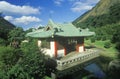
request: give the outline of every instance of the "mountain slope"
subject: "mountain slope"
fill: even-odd
[[[75,20],[75,21],[72,23],[78,27],[80,26],[81,27],[97,26],[102,26],[108,24],[116,23],[120,21],[120,0],[100,0],[100,2],[91,10],[87,12]]]
[[[8,35],[7,37],[8,32],[14,28],[15,28],[15,26],[6,20],[2,17],[0,15],[0,38],[5,39],[7,39]]]
[[[0,29],[13,29],[15,26],[6,20],[2,17],[0,17]]]

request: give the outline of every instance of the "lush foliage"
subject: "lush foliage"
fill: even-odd
[[[0,17],[0,29],[6,30],[5,29],[9,30],[14,28],[15,26],[6,20],[1,16]]]
[[[111,47],[111,43],[109,42],[105,42],[104,47],[106,48],[110,48]]]
[[[55,70],[56,62],[53,62],[55,61],[49,59],[49,61],[46,59],[50,57],[45,57],[41,50],[40,49],[39,47],[38,49],[37,43],[37,39],[28,38],[26,39],[30,41],[28,42],[22,42],[25,37],[25,34],[31,31],[33,29],[26,30],[28,31],[23,31],[23,29],[19,27],[17,27],[15,28],[8,33],[7,32],[7,38],[6,36],[4,37],[9,39],[5,39],[8,40],[10,41],[7,44],[4,38],[1,37],[0,40],[0,79],[40,79],[45,78],[43,77],[47,74],[48,75]],[[19,44],[19,47],[13,46],[12,47],[12,43],[14,45]],[[46,43],[48,45],[45,40],[44,44],[46,47]],[[50,65],[50,62],[55,64]],[[20,43],[17,43],[18,42]]]
[[[8,38],[8,36],[7,36],[10,30],[13,30],[11,29],[15,28],[15,26],[7,21],[1,16],[0,17],[0,38],[4,39],[5,40],[9,39]]]
[[[118,0],[111,0],[113,1],[105,0],[101,0],[93,9],[87,12],[80,17],[76,19],[73,23],[74,25],[78,27],[85,28],[87,27],[91,29],[91,31],[95,31],[96,34],[94,38],[93,36],[91,39],[91,42],[95,42],[95,40],[100,41],[100,40],[104,41],[107,40],[111,40],[111,42],[116,44],[116,48],[120,51],[120,30],[119,32],[120,28],[120,22],[119,24],[120,20],[120,1]],[[104,45],[106,46],[103,46],[108,48],[109,46],[107,47],[107,44]],[[107,5],[104,5],[105,4]]]
[[[38,48],[36,44],[37,41],[35,40],[30,40],[30,42],[22,43],[20,48],[15,49],[15,48],[7,46],[8,47],[4,46],[1,46],[0,49],[1,50],[0,53],[0,78],[3,79],[7,79],[5,78],[10,79],[42,79],[44,76],[46,71],[45,66],[45,57]]]
[[[0,38],[0,46],[2,46],[6,45],[6,41],[4,39]]]
[[[91,43],[94,43],[95,41],[95,37],[91,37]]]
[[[20,63],[20,64],[25,71],[32,77],[36,79],[42,78],[44,76],[45,72],[45,58],[44,54],[42,54],[40,50],[38,48],[36,44],[37,41],[36,40],[32,40],[34,41],[30,41],[29,43],[23,43],[21,46],[23,52],[24,50],[24,54],[22,59]]]
[[[9,39],[10,42],[14,40],[20,40],[24,38],[24,32],[22,28],[21,27],[18,27],[14,28],[14,29],[10,31],[8,35]]]
[[[98,12],[101,11],[102,8],[99,8],[100,6],[99,5],[104,5],[99,3],[93,10],[89,11],[81,17],[80,17],[72,23],[74,24],[78,27],[84,27],[82,28],[88,27],[92,27],[90,26],[95,27],[99,27],[110,24],[118,23],[120,20],[120,3],[118,2],[117,2],[114,4],[113,5],[112,2],[113,2],[115,1],[111,1],[111,5],[110,3],[109,6],[106,2],[107,5],[104,7],[106,8],[103,12],[102,14],[102,12]],[[95,9],[97,10],[97,7],[98,9],[100,11],[98,11],[95,12]],[[96,13],[92,14],[90,12],[94,13],[93,12],[94,10],[94,12]],[[107,12],[104,13],[104,11],[109,11]],[[86,19],[81,19],[84,18]],[[101,6],[103,7],[105,6]],[[93,16],[94,15],[96,16]],[[88,18],[85,18],[86,17]]]
[[[19,58],[20,58],[22,53],[19,49],[15,49],[11,47],[7,46],[8,47],[2,46],[0,48],[0,72],[1,70],[0,74],[2,71],[2,73],[4,77],[2,78],[7,77],[8,77],[8,76],[7,72],[15,65],[16,65],[19,60]]]
[[[113,36],[111,40],[113,43],[116,43],[116,47],[120,52],[120,24],[116,29],[116,30],[113,34]]]

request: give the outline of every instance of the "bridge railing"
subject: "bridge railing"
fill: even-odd
[[[64,60],[57,60],[57,69],[59,70],[63,70],[76,65],[79,64],[86,62],[97,57],[99,57],[99,55],[98,50],[94,50],[88,49],[86,51],[77,55],[72,57],[73,58],[69,58]]]

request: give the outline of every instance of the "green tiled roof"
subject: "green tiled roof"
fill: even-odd
[[[49,20],[48,24],[45,28],[37,30],[33,32],[27,33],[26,37],[27,36],[38,38],[45,38],[58,36],[65,37],[79,37],[86,36],[90,36],[96,34],[94,32],[90,32],[89,29],[85,29],[77,28],[71,23],[58,24],[53,22],[52,20]]]

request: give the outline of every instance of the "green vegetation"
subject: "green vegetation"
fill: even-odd
[[[36,43],[37,41],[36,39],[28,38],[29,42],[22,42],[25,38],[25,33],[29,32],[30,30],[31,32],[31,29],[25,32],[22,28],[18,27],[14,28],[13,30],[9,31],[7,35],[9,35],[5,38],[9,38],[7,40],[8,42],[6,43],[5,39],[1,37],[0,40],[0,79],[44,79],[44,76],[51,72],[52,70],[53,72],[55,68],[54,66],[50,66],[51,61],[52,62],[50,58],[48,61],[48,57],[46,57],[38,47]],[[48,64],[49,61],[49,66]],[[46,79],[48,79],[47,77]]]
[[[45,57],[38,48],[36,44],[36,41],[34,40],[32,40],[28,43],[23,43],[21,44],[21,48],[18,48],[16,49],[12,47],[6,46],[8,47],[4,46],[1,46],[0,49],[1,50],[0,53],[0,72],[1,70],[0,74],[2,74],[1,79],[7,78],[8,79],[19,79],[17,78],[22,79],[40,79],[44,77],[46,71],[45,68]]]
[[[110,57],[117,52],[120,51],[120,25],[119,21],[120,23],[120,0],[101,0],[93,9],[87,12],[80,17],[76,19],[76,20],[72,23],[78,27],[85,28],[87,27],[90,28],[91,31],[95,31],[96,35],[95,36],[90,38],[90,39],[92,43],[93,44],[100,48],[104,49],[105,51],[104,55],[110,56]],[[105,53],[108,52],[112,52],[108,54]],[[114,55],[113,58],[115,57]],[[110,41],[107,41],[108,40]]]
[[[52,79],[50,77],[46,76],[45,75],[44,79]]]
[[[14,27],[15,29],[15,26],[9,22],[5,20],[1,15],[0,17],[0,38],[7,40],[8,38],[7,33],[8,35],[9,31],[13,29]]]
[[[93,26],[91,27],[100,27],[106,25],[115,23],[119,23],[120,21],[120,1],[118,0],[104,0],[106,1],[102,0],[94,7],[94,8],[86,13],[82,16],[78,18],[74,21],[73,20],[73,24],[77,26],[78,27],[83,27],[84,28]]]
[[[10,30],[14,28],[15,28],[15,26],[6,20],[1,16],[0,17],[0,29],[5,29]]]
[[[114,76],[118,76],[117,70],[115,70],[115,68],[112,67],[112,70],[108,72],[108,71],[109,63],[114,60],[119,59],[120,59],[120,30],[119,32],[120,28],[120,0],[100,0],[100,2],[91,10],[87,12],[83,15],[76,19],[73,23],[77,27],[86,28],[87,26],[90,30],[95,32],[97,34],[93,37],[88,38],[86,39],[90,39],[85,41],[87,44],[88,45],[93,46],[91,47],[96,47],[101,50],[101,55],[97,64],[102,68],[105,73],[106,71],[106,75],[107,75],[105,79],[111,79],[116,77]],[[119,67],[119,63],[115,65],[113,65]],[[112,73],[113,74],[109,73],[110,72],[112,72]],[[120,69],[116,68],[117,69],[119,70]],[[120,78],[115,78],[118,79]],[[115,71],[113,72],[111,71]],[[115,75],[116,73],[117,75]]]
[[[110,48],[111,47],[111,43],[109,42],[105,42],[104,45],[105,48]]]
[[[24,39],[25,34],[23,30],[23,28],[19,27],[17,27],[15,28],[8,33],[8,41],[12,42],[16,40],[18,40],[19,41]]]
[[[50,74],[51,71],[52,73],[55,69],[56,63],[54,66],[54,61],[49,59],[50,60],[45,59],[48,57],[45,57],[36,45],[36,39],[33,39],[29,38],[29,42],[22,43],[22,39],[23,41],[25,37],[25,34],[32,31],[32,29],[26,30],[28,31],[23,31],[23,29],[19,27],[14,28],[16,27],[15,26],[5,20],[0,16],[0,79],[49,79],[51,78],[44,76]],[[74,21],[73,24],[77,26],[78,27],[84,28],[88,27],[91,31],[95,31],[96,35],[94,37],[88,38],[85,41],[86,45],[89,45],[93,47],[96,47],[101,50],[101,55],[100,60],[98,63],[105,72],[107,72],[109,62],[112,60],[116,59],[120,59],[120,52],[119,54],[120,48],[120,0],[101,0],[93,9],[87,12],[83,15]],[[45,40],[43,43],[43,47],[49,46],[49,42],[48,44]],[[83,79],[87,79],[85,76]],[[113,74],[109,75],[112,76],[112,75]]]
[[[92,44],[90,40],[86,40],[85,43],[90,46],[94,46],[100,49],[101,51],[101,55],[108,57],[110,57],[112,59],[117,58],[118,52],[115,48],[115,44],[111,44],[111,47],[109,48],[105,48],[104,45],[106,42],[111,42],[109,40],[103,41],[97,41],[93,43]]]
[[[102,41],[103,40],[97,41],[96,41],[93,43],[92,44],[90,40],[85,40],[86,46],[88,46],[97,47],[100,51],[101,49],[100,55],[102,56],[100,56],[98,61],[97,62],[97,66],[98,64],[101,68],[106,74],[106,78],[104,79],[109,79],[114,76],[115,73],[110,75],[110,73],[108,73],[112,71],[110,71],[108,72],[109,63],[113,60],[119,59],[118,54],[119,54],[117,49],[115,47],[116,45],[115,44],[111,44],[111,47],[110,48],[106,48],[104,47],[105,43],[110,43],[110,40]],[[115,78],[118,79],[120,78]]]

